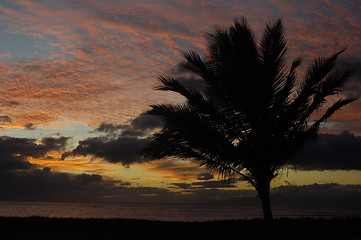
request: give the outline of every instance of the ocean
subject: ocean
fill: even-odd
[[[26,217],[35,216],[59,218],[100,218],[109,219],[113,218],[134,219],[150,220],[173,221],[201,221],[228,220],[262,218],[262,212],[260,207],[254,207],[227,205],[211,204],[175,204],[135,203],[80,203],[58,202],[0,202],[0,216],[7,217]],[[355,211],[354,209],[316,208],[275,207],[273,209],[274,217],[287,217],[292,218],[305,217],[324,218],[361,216],[361,211]]]

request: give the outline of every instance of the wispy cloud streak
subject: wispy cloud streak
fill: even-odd
[[[291,48],[291,55],[300,55],[313,57],[320,54],[330,53],[346,46],[350,48],[348,56],[352,58],[361,52],[360,39],[360,20],[355,12],[359,6],[356,2],[335,3],[327,1],[321,1],[316,5],[310,3],[274,1],[270,2],[246,1],[200,1],[184,2],[162,1],[72,1],[40,1],[22,0],[14,2],[10,1],[0,4],[0,19],[7,32],[22,34],[35,40],[38,51],[32,59],[19,59],[19,61],[7,61],[3,57],[1,63],[2,68],[1,79],[2,99],[23,102],[23,108],[28,109],[41,106],[43,111],[58,111],[51,113],[57,116],[69,115],[91,124],[98,124],[100,115],[111,121],[123,121],[138,114],[146,108],[149,103],[163,101],[164,97],[154,94],[153,87],[156,76],[171,69],[180,59],[181,52],[188,49],[204,49],[204,32],[210,30],[214,24],[229,24],[233,18],[242,15],[248,17],[255,30],[261,30],[265,21],[278,16],[284,18]],[[172,96],[165,96],[170,101],[180,101]],[[9,51],[4,56],[11,56]]]

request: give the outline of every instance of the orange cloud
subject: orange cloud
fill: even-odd
[[[85,173],[106,174],[112,172],[112,171],[103,166],[107,165],[107,163],[94,162],[90,162],[86,159],[81,159],[65,160],[67,161],[61,160],[61,154],[56,152],[47,154],[44,158],[34,158],[28,157],[27,161],[41,169],[47,167],[53,170],[62,172],[75,173]]]
[[[208,171],[200,167],[196,162],[185,161],[181,160],[176,161],[175,159],[169,159],[167,160],[162,160],[154,161],[150,163],[144,164],[150,171],[157,173],[157,175],[162,176],[161,178],[176,181],[196,181],[198,176]]]
[[[51,113],[36,111],[38,112],[25,112],[18,114],[14,114],[11,112],[4,112],[5,115],[0,119],[0,128],[18,127],[23,128],[34,129],[36,125],[41,124],[48,123],[56,119],[55,118]]]

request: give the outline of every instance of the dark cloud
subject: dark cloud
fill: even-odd
[[[344,131],[338,135],[328,134],[319,134],[319,138],[317,142],[306,145],[301,158],[296,165],[296,168],[302,170],[361,170],[361,137],[346,131]]]
[[[26,138],[18,138],[1,136],[0,139],[0,200],[7,201],[12,200],[23,201],[102,201],[106,195],[109,200],[120,201],[129,194],[127,201],[134,199],[141,199],[140,194],[150,192],[158,194],[167,195],[168,190],[162,189],[134,188],[128,190],[130,183],[120,181],[104,180],[101,175],[84,173],[80,174],[73,174],[53,171],[48,167],[40,169],[37,165],[33,164],[28,161],[28,157],[38,158],[45,157],[50,151],[64,151],[69,138],[63,137],[54,138],[48,137],[39,140]]]
[[[108,134],[109,134],[132,137],[144,136],[148,134],[150,132],[155,130],[156,129],[161,127],[163,123],[161,119],[159,117],[145,113],[142,113],[130,121],[126,124],[121,124],[117,125],[109,123],[103,123],[97,128],[95,130],[100,132],[104,132]]]
[[[129,187],[130,183],[120,181],[104,180],[101,175],[84,173],[80,174],[75,174],[53,171],[48,167],[40,169],[37,165],[33,164],[28,161],[28,157],[35,157],[33,158],[46,157],[47,153],[55,150],[60,151],[65,149],[68,138],[63,137],[57,138],[51,138],[49,137],[38,140],[25,138],[4,137],[3,135],[0,139],[0,201],[7,201],[74,201],[91,202],[102,201],[106,196],[108,200],[121,201],[127,200],[127,201],[145,199],[140,194],[149,193],[161,196],[175,195],[165,189]]]
[[[174,183],[170,184],[172,187],[173,189],[173,187],[178,188],[180,188],[184,190],[189,189],[193,189],[192,184],[188,183]]]
[[[47,153],[54,150],[61,151],[65,149],[68,139],[64,137],[56,138],[47,137],[39,140],[24,138],[3,137],[0,140],[0,193],[0,200],[7,201],[11,200],[24,201],[86,201],[90,202],[99,201],[167,202],[212,202],[221,200],[225,203],[229,203],[260,206],[260,202],[256,198],[256,192],[252,190],[241,190],[237,188],[235,183],[242,180],[233,178],[228,181],[205,180],[212,179],[211,174],[198,172],[198,179],[203,180],[190,183],[173,183],[169,189],[152,187],[136,187],[127,182],[111,180],[104,180],[101,175],[84,173],[80,174],[73,174],[54,171],[47,167],[41,169],[27,160],[28,157],[45,157]],[[339,206],[360,207],[361,191],[361,185],[342,185],[331,183],[329,184],[316,184],[301,186],[290,185],[273,188],[271,198],[274,206],[283,206],[287,205],[296,206]],[[322,134],[322,138],[351,139],[356,138],[359,142],[359,138],[349,133],[345,133],[333,136]],[[164,162],[169,167],[175,167],[168,162]],[[171,191],[172,187],[178,191]]]
[[[120,180],[104,180],[101,175],[93,174],[73,174],[53,171],[49,168],[40,169],[29,163],[31,168],[25,170],[21,169],[13,170],[0,169],[0,201],[46,201],[99,202],[103,201],[120,202],[182,202],[188,198],[179,198],[180,194],[163,188],[149,187],[137,187],[133,186],[128,182],[123,182]],[[187,201],[193,201],[193,198]]]
[[[361,210],[361,185],[342,185],[335,183],[319,184],[315,184],[317,183],[309,185],[300,185],[302,186],[292,185],[282,186],[272,189],[271,198],[274,204],[274,205],[285,206],[283,205],[303,206],[307,206],[312,207],[316,206],[323,207],[346,207],[351,208],[356,207]]]
[[[104,181],[100,175],[94,174],[82,174],[78,175],[66,173],[56,172],[47,167],[40,169],[35,165],[28,161],[28,157],[39,158],[46,157],[46,154],[52,151],[63,151],[69,138],[65,137],[54,138],[48,137],[39,140],[26,138],[18,138],[2,136],[0,139],[0,200],[37,201],[87,201],[96,200],[96,198],[113,188],[113,183]]]
[[[84,174],[77,175],[76,174],[75,179],[81,182],[86,184],[96,182],[101,182],[103,180],[102,177],[102,176],[95,174],[91,174],[91,175],[83,173]]]
[[[38,144],[36,139],[22,138],[17,138],[4,136],[0,136],[0,170],[7,169],[29,169],[32,165],[26,161],[27,157],[32,157],[36,158],[43,157],[50,151],[57,151],[64,150],[67,142],[69,138],[66,137],[54,138],[47,137],[40,140]]]
[[[45,148],[53,150],[64,150],[67,144],[67,142],[69,139],[69,137],[60,137],[56,138],[50,137],[44,137],[46,138],[42,138],[41,141],[42,144]]]
[[[116,125],[109,123],[102,123],[99,127],[95,129],[96,131],[101,132],[112,133],[117,132],[117,131],[122,129],[123,127],[123,125],[122,124],[118,125]]]
[[[130,122],[130,126],[135,129],[145,131],[151,131],[155,129],[160,128],[163,124],[162,120],[158,117],[154,115],[152,115],[145,113],[141,113],[140,115],[135,118]]]
[[[353,98],[356,97],[360,97],[361,87],[361,61],[358,59],[350,59],[343,58],[339,59],[337,64],[341,69],[345,69],[349,68],[354,70],[354,74],[352,78],[348,83],[345,89],[345,94],[349,97]]]
[[[145,147],[148,142],[148,139],[125,137],[119,137],[114,139],[106,137],[96,137],[92,138],[88,138],[79,142],[77,147],[70,153],[65,154],[64,158],[70,155],[79,156],[91,156],[97,158],[101,158],[109,162],[114,163],[120,163],[126,166],[136,163],[140,163],[144,161],[139,155],[139,152]]]
[[[26,159],[22,156],[14,155],[7,153],[2,152],[1,154],[0,152],[0,171],[17,170],[24,170],[29,169],[33,167],[33,165],[27,161],[24,160]]]
[[[130,121],[126,124],[121,124],[117,125],[106,123],[102,123],[98,128],[94,129],[99,132],[104,132],[108,135],[101,137],[94,137],[88,138],[79,142],[77,147],[72,151],[63,155],[63,159],[71,155],[78,156],[91,156],[97,158],[101,158],[112,163],[120,163],[126,166],[136,163],[141,163],[145,160],[139,156],[139,152],[149,143],[147,137],[149,133],[162,126],[162,122],[158,117],[144,113],[141,113],[140,115]]]
[[[356,211],[361,211],[361,185],[343,185],[334,183],[318,184],[315,184],[308,185],[288,185],[276,187],[271,189],[271,201],[274,214],[277,215],[278,209],[286,207],[294,207],[295,209],[306,208],[311,208],[311,211],[315,211],[315,208],[326,208],[328,209],[333,208],[337,211],[339,209],[352,209]],[[260,200],[256,198],[257,194],[254,190],[224,190],[225,196],[222,196],[218,199],[214,197],[216,192],[220,193],[220,189],[195,189],[192,193],[205,196],[210,196],[212,200],[210,202],[217,204],[241,206],[249,206],[262,208]],[[233,195],[240,194],[236,197],[229,197]],[[292,215],[293,211],[288,214]],[[302,209],[303,213],[306,210]],[[316,215],[319,212],[315,212]]]
[[[36,128],[35,124],[31,123],[28,123],[24,124],[24,127],[28,130],[35,130]]]
[[[143,113],[131,121],[127,124],[115,126],[113,125],[103,124],[96,130],[110,133],[104,137],[89,138],[79,142],[78,147],[72,151],[72,155],[91,156],[102,159],[114,163],[121,163],[126,166],[136,163],[141,163],[145,160],[140,158],[138,154],[148,142],[145,136],[151,131],[161,126],[161,121]],[[331,134],[319,134],[319,138],[317,142],[306,145],[301,156],[297,161],[296,168],[300,170],[361,170],[361,137],[355,135],[349,132],[345,131],[337,135]],[[166,169],[170,168],[175,173],[178,169],[173,167],[174,163],[164,162],[157,165],[157,169]],[[212,179],[212,175],[208,173],[202,173],[197,176],[198,180],[208,180]],[[183,168],[179,166],[179,173],[185,172]]]
[[[257,194],[255,190],[241,189],[237,189],[233,183],[229,184],[223,181],[206,181],[204,182],[200,182],[186,183],[182,182],[170,184],[170,188],[176,189],[176,193],[180,191],[181,194],[178,197],[178,201],[185,201],[203,203],[222,203],[222,201],[229,202],[235,203],[237,204],[241,198],[242,195],[242,204],[246,203],[243,200],[247,198],[247,201],[252,203],[257,206],[260,206],[260,202],[258,202],[256,198]]]
[[[4,116],[0,116],[0,122],[4,122],[8,123],[12,122],[11,118],[9,116],[3,115]]]
[[[200,173],[202,174],[198,174],[197,179],[200,180],[210,180],[214,178],[213,174],[209,173]]]
[[[216,180],[204,181],[200,181],[189,183],[173,183],[169,184],[173,187],[178,188],[185,190],[191,190],[204,189],[223,188],[235,188],[236,186],[235,184],[236,182],[241,180],[242,179],[231,178],[230,179],[224,180]]]
[[[193,186],[196,188],[234,188],[235,186],[234,184],[238,181],[234,178],[231,178],[231,179],[220,181],[213,180],[209,181],[193,182],[192,185]]]
[[[32,165],[32,167],[25,171],[1,171],[2,173],[0,177],[0,192],[1,190],[0,200],[35,201],[98,201],[100,196],[114,187],[111,182],[105,182],[100,175],[92,174],[85,174],[77,175],[52,171],[50,168],[39,169]]]
[[[3,100],[1,101],[0,102],[0,106],[9,107],[14,107],[19,105],[21,104],[17,101],[11,101]]]
[[[186,68],[184,67],[184,63],[178,63],[180,64],[176,64],[170,71],[170,75],[176,79],[178,81],[184,84],[184,85],[192,87],[196,89],[203,90],[205,89],[206,85],[204,80],[195,74],[191,72]]]

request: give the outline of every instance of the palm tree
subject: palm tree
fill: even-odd
[[[317,58],[306,71],[303,81],[296,81],[296,68],[300,65],[301,59],[295,59],[287,70],[286,65],[286,56],[287,44],[281,19],[268,23],[262,39],[258,44],[245,18],[240,18],[228,29],[216,28],[213,32],[208,34],[208,52],[204,58],[192,50],[184,54],[184,67],[204,80],[206,87],[201,89],[186,85],[171,77],[159,77],[160,83],[156,90],[170,91],[183,95],[186,100],[184,104],[164,104],[152,105],[149,114],[159,115],[164,121],[163,129],[151,137],[149,145],[143,150],[142,155],[149,159],[160,159],[168,157],[198,160],[200,165],[217,172],[225,178],[239,174],[255,188],[262,203],[265,226],[271,226],[273,219],[270,201],[270,183],[285,167],[294,164],[294,159],[306,142],[316,140],[320,126],[338,110],[357,99],[352,98],[333,100],[330,104],[329,98],[342,92],[345,84],[353,74],[353,70],[333,70],[337,58],[344,50],[338,52],[330,56]]]

